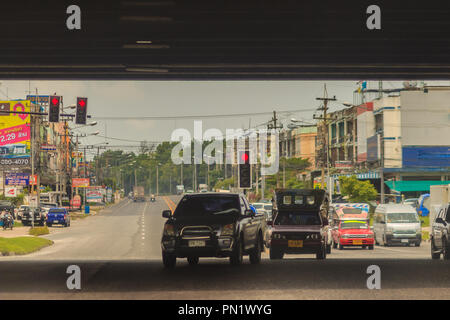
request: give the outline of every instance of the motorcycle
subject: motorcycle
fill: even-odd
[[[8,228],[13,229],[13,219],[11,215],[6,215],[2,218],[3,224],[3,229],[6,230]]]
[[[151,195],[150,200],[151,202],[155,202],[155,200],[156,200],[154,195]]]

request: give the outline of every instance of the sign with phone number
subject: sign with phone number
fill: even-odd
[[[16,185],[25,186],[29,185],[30,179],[30,175],[21,173],[7,173],[5,176],[5,185]]]
[[[0,167],[3,166],[27,166],[31,164],[30,159],[28,158],[7,159],[1,159],[0,157]]]

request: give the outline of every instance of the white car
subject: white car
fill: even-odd
[[[45,202],[41,202],[40,205],[43,210],[44,210],[45,215],[46,217],[48,213],[51,208],[57,208],[58,206],[58,204],[56,203]]]

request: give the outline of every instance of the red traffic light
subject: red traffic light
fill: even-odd
[[[249,161],[249,153],[247,152],[242,152],[241,155],[241,163],[247,164]]]
[[[53,97],[51,100],[52,105],[58,105],[60,101],[58,97]]]
[[[86,105],[86,101],[83,99],[79,99],[78,104],[80,107],[84,108]]]

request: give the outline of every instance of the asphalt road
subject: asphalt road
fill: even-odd
[[[231,266],[227,259],[201,259],[198,266],[189,266],[185,259],[178,260],[176,269],[166,271],[161,264],[160,239],[164,221],[160,212],[175,205],[159,196],[156,202],[135,203],[125,200],[95,216],[73,222],[70,228],[54,228],[54,232],[46,237],[54,241],[54,245],[27,256],[0,257],[0,299],[245,299],[450,299],[450,262],[442,260],[436,261],[431,260],[429,243],[423,243],[421,247],[376,247],[373,251],[357,249],[333,250],[324,261],[317,261],[313,255],[300,255],[286,256],[284,260],[270,261],[266,252],[260,265],[250,265],[247,258],[242,266]],[[67,290],[66,281],[69,276],[66,272],[68,265],[78,265],[81,270],[81,290]],[[371,265],[378,265],[381,271],[381,290],[367,290],[367,268]],[[171,197],[175,202],[179,198]]]

